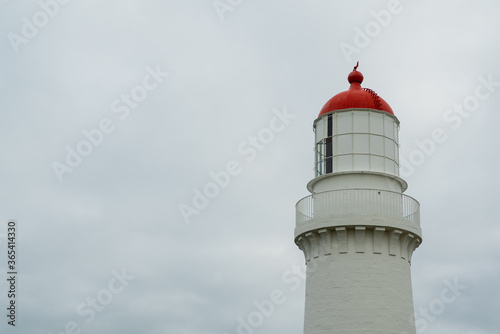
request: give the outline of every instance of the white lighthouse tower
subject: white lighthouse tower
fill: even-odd
[[[315,176],[306,186],[312,194],[300,200],[296,206],[295,242],[304,253],[307,267],[304,334],[415,334],[415,327],[410,268],[412,253],[422,242],[419,212],[419,203],[414,199],[403,194],[408,185],[399,175],[399,147],[398,140],[399,122],[389,105],[372,90],[360,87],[364,77],[355,67],[348,77],[350,89],[336,95],[326,103],[314,122],[315,140]]]

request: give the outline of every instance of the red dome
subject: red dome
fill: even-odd
[[[363,80],[363,76],[357,69],[357,64],[353,71],[349,74],[348,79],[350,86],[349,90],[340,93],[331,98],[322,108],[318,117],[335,110],[354,108],[364,108],[375,109],[385,111],[393,115],[394,115],[393,111],[386,101],[385,101],[372,90],[367,88],[361,88],[361,84]]]

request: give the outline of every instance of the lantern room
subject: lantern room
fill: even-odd
[[[399,122],[389,105],[372,90],[360,88],[363,80],[363,75],[355,69],[348,76],[350,86],[349,90],[336,95],[326,103],[313,125],[315,133],[315,178],[330,173],[360,171],[375,172],[399,176],[399,146],[398,142]]]

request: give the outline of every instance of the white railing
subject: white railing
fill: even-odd
[[[316,220],[339,216],[347,216],[362,215],[374,217],[388,217],[406,220],[420,226],[420,204],[413,198],[397,192],[368,189],[346,189],[316,193],[299,200],[296,205],[296,222],[297,226],[312,219]]]

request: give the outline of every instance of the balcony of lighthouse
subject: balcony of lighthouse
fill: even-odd
[[[372,189],[344,189],[315,193],[303,198],[296,203],[296,223],[295,234],[296,238],[305,233],[325,229],[334,229],[338,227],[355,228],[361,225],[367,229],[381,227],[387,230],[403,230],[421,237],[420,218],[420,203],[413,198],[398,192]]]

